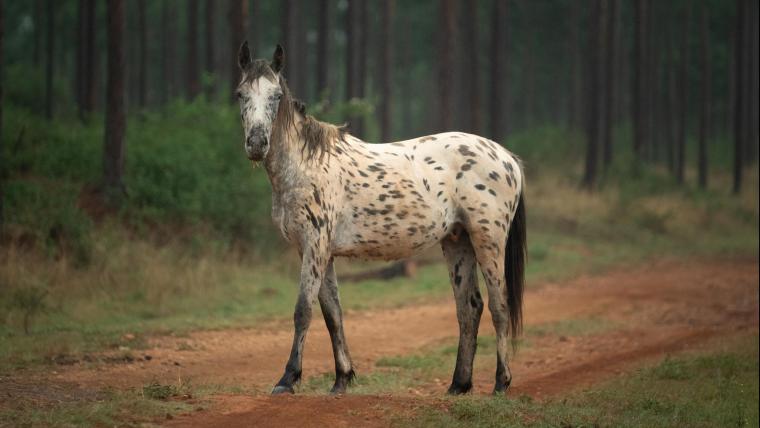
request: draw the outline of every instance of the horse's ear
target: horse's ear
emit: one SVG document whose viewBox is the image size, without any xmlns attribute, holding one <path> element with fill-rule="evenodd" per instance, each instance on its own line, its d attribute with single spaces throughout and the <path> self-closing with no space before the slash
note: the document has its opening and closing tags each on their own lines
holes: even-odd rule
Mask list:
<svg viewBox="0 0 760 428">
<path fill-rule="evenodd" d="M 281 45 L 278 44 L 275 49 L 272 60 L 271 67 L 274 72 L 279 73 L 284 66 L 284 51 Z"/>
<path fill-rule="evenodd" d="M 251 63 L 251 54 L 249 49 L 247 39 L 240 47 L 238 54 L 238 63 L 241 70 L 245 71 Z"/>
</svg>

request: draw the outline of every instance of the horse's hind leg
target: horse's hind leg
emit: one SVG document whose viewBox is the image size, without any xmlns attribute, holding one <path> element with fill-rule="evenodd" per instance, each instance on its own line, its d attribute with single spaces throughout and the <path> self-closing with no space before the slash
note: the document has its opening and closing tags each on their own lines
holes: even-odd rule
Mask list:
<svg viewBox="0 0 760 428">
<path fill-rule="evenodd" d="M 442 247 L 448 268 L 456 303 L 457 316 L 460 332 L 456 364 L 451 385 L 448 391 L 451 394 L 460 394 L 468 392 L 472 387 L 472 375 L 473 361 L 476 350 L 478 329 L 483 308 L 483 302 L 479 291 L 477 275 L 476 258 L 469 238 L 466 232 L 462 232 L 457 238 L 445 238 L 442 242 Z"/>
<path fill-rule="evenodd" d="M 497 340 L 497 363 L 495 379 L 494 393 L 505 392 L 508 388 L 512 379 L 508 364 L 507 349 L 508 351 L 509 316 L 506 291 L 505 264 L 503 249 L 507 239 L 496 232 L 493 236 L 480 232 L 477 237 L 472 238 L 474 250 L 486 283 L 488 295 L 488 307 L 491 314 Z"/>
<path fill-rule="evenodd" d="M 332 260 L 328 266 L 325 277 L 319 293 L 319 301 L 326 325 L 330 335 L 335 362 L 336 380 L 331 392 L 337 394 L 345 392 L 346 388 L 353 378 L 354 373 L 350 356 L 347 346 L 344 333 L 342 319 L 342 312 L 339 299 L 336 273 L 335 272 Z"/>
</svg>

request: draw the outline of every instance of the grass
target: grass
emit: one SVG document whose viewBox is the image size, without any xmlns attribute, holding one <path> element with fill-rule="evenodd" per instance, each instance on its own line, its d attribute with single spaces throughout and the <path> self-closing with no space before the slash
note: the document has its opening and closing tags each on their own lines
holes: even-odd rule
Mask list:
<svg viewBox="0 0 760 428">
<path fill-rule="evenodd" d="M 753 337 L 731 345 L 727 349 L 702 354 L 667 358 L 658 364 L 591 390 L 544 402 L 535 402 L 526 396 L 515 399 L 470 397 L 452 399 L 444 412 L 437 407 L 424 411 L 412 420 L 396 420 L 396 426 L 436 427 L 567 426 L 613 426 L 617 427 L 686 426 L 702 427 L 717 426 L 758 426 L 758 337 Z"/>
<path fill-rule="evenodd" d="M 189 412 L 199 406 L 178 400 L 159 399 L 147 396 L 141 391 L 105 391 L 97 400 L 65 401 L 55 405 L 40 405 L 33 403 L 20 402 L 12 409 L 0 410 L 0 426 L 59 427 L 143 426 L 151 424 L 157 420 L 171 418 L 175 414 Z"/>
<path fill-rule="evenodd" d="M 127 147 L 129 152 L 126 178 L 129 195 L 120 209 L 104 216 L 88 195 L 100 174 L 101 121 L 94 117 L 89 127 L 67 119 L 35 126 L 43 120 L 20 107 L 6 104 L 3 132 L 7 179 L 4 183 L 5 218 L 0 256 L 0 372 L 19 367 L 33 367 L 62 355 L 80 355 L 118 347 L 141 348 L 147 336 L 166 333 L 181 334 L 190 330 L 251 326 L 272 318 L 290 318 L 297 291 L 298 256 L 283 244 L 270 220 L 270 189 L 262 170 L 252 172 L 239 151 L 240 130 L 235 109 L 198 101 L 190 104 L 178 102 L 159 112 L 143 112 L 129 119 Z M 728 174 L 718 168 L 713 177 L 713 190 L 702 191 L 676 186 L 663 170 L 648 169 L 632 181 L 618 164 L 596 192 L 591 193 L 578 190 L 580 139 L 557 128 L 545 127 L 513 136 L 507 144 L 525 159 L 528 182 L 527 197 L 529 249 L 528 286 L 655 259 L 700 256 L 758 255 L 758 169 L 753 169 L 741 197 L 733 197 L 715 189 L 728 188 Z M 340 295 L 346 308 L 356 310 L 413 304 L 450 295 L 448 275 L 442 264 L 421 267 L 416 278 L 343 284 Z M 375 264 L 338 261 L 339 273 Z"/>
<path fill-rule="evenodd" d="M 358 373 L 356 383 L 351 389 L 351 393 L 362 394 L 382 394 L 408 390 L 435 383 L 448 383 L 453 370 L 457 352 L 457 338 L 450 338 L 438 344 L 427 348 L 413 354 L 382 357 L 376 361 L 374 370 L 368 374 Z M 598 318 L 581 318 L 579 319 L 570 319 L 531 326 L 525 329 L 520 348 L 529 347 L 532 338 L 546 336 L 584 336 L 598 334 L 617 327 L 614 323 Z M 496 345 L 495 336 L 480 333 L 478 340 L 478 346 L 475 361 L 475 370 L 493 370 Z M 301 392 L 320 394 L 330 389 L 335 375 L 331 372 L 308 378 L 301 387 Z"/>
<path fill-rule="evenodd" d="M 93 226 L 89 236 L 88 264 L 79 266 L 73 259 L 77 256 L 14 245 L 0 247 L 0 307 L 7 308 L 0 320 L 0 371 L 16 367 L 33 367 L 61 355 L 79 355 L 125 346 L 139 349 L 147 336 L 166 333 L 181 334 L 190 330 L 251 326 L 272 318 L 290 318 L 295 300 L 299 260 L 291 249 L 278 258 L 253 252 L 246 246 L 228 244 L 201 228 L 180 230 L 160 242 L 124 228 L 119 222 L 105 221 Z M 529 241 L 528 288 L 548 281 L 557 282 L 581 274 L 596 273 L 617 265 L 642 263 L 653 259 L 709 256 L 758 255 L 758 209 L 751 189 L 742 199 L 676 190 L 662 191 L 613 188 L 589 194 L 554 176 L 539 176 L 532 180 L 528 197 Z M 447 272 L 442 264 L 422 266 L 416 277 L 342 284 L 341 299 L 347 310 L 400 306 L 438 299 L 451 294 Z M 338 272 L 360 269 L 375 264 L 339 260 Z M 139 339 L 128 343 L 121 338 L 130 333 Z M 429 257 L 438 257 L 436 249 L 432 249 Z M 24 333 L 25 317 L 29 334 Z"/>
</svg>

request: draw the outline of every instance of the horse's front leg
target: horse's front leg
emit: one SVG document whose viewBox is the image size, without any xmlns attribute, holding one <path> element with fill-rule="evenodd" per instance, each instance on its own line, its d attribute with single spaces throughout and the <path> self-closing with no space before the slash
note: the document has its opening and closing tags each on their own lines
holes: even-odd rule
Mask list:
<svg viewBox="0 0 760 428">
<path fill-rule="evenodd" d="M 335 362 L 335 366 L 336 378 L 331 393 L 336 394 L 344 393 L 347 387 L 354 378 L 354 372 L 344 333 L 342 318 L 342 312 L 339 299 L 337 279 L 333 261 L 330 260 L 322 286 L 319 293 L 319 301 L 326 325 L 330 335 Z"/>
<path fill-rule="evenodd" d="M 294 393 L 294 385 L 300 380 L 302 372 L 302 361 L 303 349 L 307 331 L 312 317 L 312 308 L 317 299 L 318 295 L 330 257 L 317 249 L 324 246 L 315 243 L 303 252 L 300 280 L 300 289 L 294 313 L 294 337 L 291 352 L 282 377 L 273 390 L 272 394 L 289 393 Z"/>
</svg>

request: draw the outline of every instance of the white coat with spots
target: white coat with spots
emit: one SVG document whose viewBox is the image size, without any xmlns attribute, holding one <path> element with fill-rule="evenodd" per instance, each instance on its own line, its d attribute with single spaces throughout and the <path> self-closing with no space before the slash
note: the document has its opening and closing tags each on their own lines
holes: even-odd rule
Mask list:
<svg viewBox="0 0 760 428">
<path fill-rule="evenodd" d="M 508 335 L 518 335 L 521 328 L 525 238 L 524 178 L 519 160 L 496 142 L 475 135 L 453 131 L 389 144 L 368 144 L 346 133 L 343 129 L 317 120 L 305 114 L 301 105 L 292 99 L 280 71 L 284 63 L 282 47 L 277 47 L 272 61 L 252 60 L 246 43 L 238 54 L 242 77 L 238 90 L 245 136 L 244 148 L 249 159 L 264 164 L 273 189 L 273 219 L 285 238 L 297 247 L 302 257 L 300 290 L 294 316 L 295 332 L 292 350 L 283 376 L 274 389 L 273 393 L 292 392 L 301 375 L 303 345 L 315 302 L 319 301 L 331 337 L 336 367 L 335 393 L 343 393 L 355 374 L 344 335 L 333 259 L 337 256 L 388 259 L 405 258 L 438 243 L 442 246 L 454 291 L 460 335 L 456 366 L 449 393 L 463 393 L 470 390 L 478 327 L 483 308 L 477 277 L 478 265 L 486 282 L 488 303 L 497 337 L 496 392 L 507 390 L 512 378 L 507 363 Z"/>
</svg>

